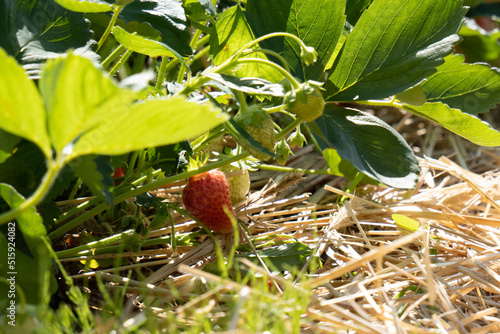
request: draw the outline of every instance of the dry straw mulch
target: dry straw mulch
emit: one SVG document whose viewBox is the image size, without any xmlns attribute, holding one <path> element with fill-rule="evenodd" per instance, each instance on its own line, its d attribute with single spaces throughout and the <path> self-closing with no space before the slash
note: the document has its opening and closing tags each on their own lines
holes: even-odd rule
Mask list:
<svg viewBox="0 0 500 334">
<path fill-rule="evenodd" d="M 500 201 L 499 171 L 476 173 L 464 169 L 449 159 L 443 157 L 438 160 L 428 158 L 420 160 L 421 172 L 417 189 L 405 191 L 368 185 L 360 188 L 353 195 L 343 192 L 338 178 L 322 175 L 279 174 L 268 170 L 255 173 L 251 184 L 259 189 L 250 195 L 248 201 L 236 208 L 240 218 L 248 224 L 249 238 L 264 244 L 264 237 L 292 237 L 308 245 L 323 261 L 323 267 L 292 286 L 299 292 L 312 292 L 309 307 L 303 312 L 311 319 L 302 323 L 302 332 L 311 333 L 500 333 Z M 140 293 L 140 297 L 130 298 L 126 309 L 132 315 L 134 306 L 148 307 L 148 294 L 166 299 L 174 299 L 168 286 L 175 285 L 187 296 L 191 291 L 194 277 L 221 283 L 216 290 L 209 290 L 175 310 L 178 319 L 186 317 L 186 311 L 209 299 L 217 300 L 220 291 L 240 292 L 244 287 L 229 278 L 221 282 L 220 277 L 200 270 L 209 262 L 213 262 L 215 250 L 211 239 L 206 238 L 199 246 L 180 247 L 178 256 L 172 257 L 172 249 L 142 250 L 144 262 L 133 266 L 155 267 L 143 282 L 128 280 L 128 293 Z M 290 166 L 307 164 L 306 169 L 322 169 L 321 161 L 305 147 Z M 419 230 L 407 231 L 398 226 L 393 219 L 394 214 L 410 218 L 421 224 Z M 197 228 L 197 224 L 175 215 L 176 233 L 188 232 Z M 178 201 L 182 183 L 178 183 L 160 193 L 170 201 Z M 240 265 L 268 275 L 267 268 L 243 260 Z M 98 273 L 104 279 L 120 283 L 123 279 L 102 271 Z M 169 235 L 171 229 L 167 227 L 153 232 L 153 236 Z M 288 277 L 271 276 L 281 287 Z M 222 245 L 232 242 L 228 237 L 215 236 Z M 498 157 L 494 151 L 487 151 L 482 156 Z M 339 196 L 348 197 L 340 205 Z M 252 288 L 245 287 L 246 293 L 252 293 Z M 161 258 L 154 258 L 153 254 L 162 254 Z M 89 276 L 96 272 L 73 277 Z M 212 308 L 217 309 L 217 303 L 212 303 Z"/>
</svg>

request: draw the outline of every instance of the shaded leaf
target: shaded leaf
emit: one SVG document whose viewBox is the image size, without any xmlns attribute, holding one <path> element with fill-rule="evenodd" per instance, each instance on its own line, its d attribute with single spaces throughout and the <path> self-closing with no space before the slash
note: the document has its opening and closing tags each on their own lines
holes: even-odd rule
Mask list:
<svg viewBox="0 0 500 334">
<path fill-rule="evenodd" d="M 51 149 L 46 127 L 46 117 L 43 102 L 33 81 L 28 79 L 23 69 L 17 63 L 14 58 L 7 56 L 4 50 L 0 49 L 0 82 L 0 128 L 13 134 L 31 141 L 39 146 L 47 157 L 51 157 Z"/>
<path fill-rule="evenodd" d="M 149 148 L 146 153 L 148 162 L 153 164 L 154 169 L 161 168 L 165 175 L 169 175 L 173 173 L 180 173 L 183 169 L 189 165 L 187 158 L 191 154 L 192 150 L 190 145 L 188 141 L 184 141 L 179 143 L 157 147 Z"/>
<path fill-rule="evenodd" d="M 21 139 L 20 137 L 11 134 L 0 129 L 0 164 L 1 164 L 10 157 L 13 153 L 14 149 L 19 143 Z"/>
<path fill-rule="evenodd" d="M 116 25 L 113 29 L 113 34 L 119 43 L 128 49 L 139 53 L 148 55 L 152 57 L 167 56 L 172 57 L 176 57 L 182 61 L 182 58 L 175 50 L 166 44 L 158 41 L 154 40 L 138 35 L 132 34 L 128 32 L 124 29 Z"/>
<path fill-rule="evenodd" d="M 271 268 L 280 271 L 289 270 L 294 267 L 298 267 L 302 266 L 306 263 L 307 259 L 312 253 L 311 249 L 307 245 L 297 242 L 292 243 L 287 243 L 280 245 L 267 248 L 262 250 L 258 250 L 257 252 L 264 261 L 271 264 Z M 241 253 L 236 255 L 236 257 L 244 257 L 257 263 L 258 260 L 254 252 L 247 253 Z"/>
<path fill-rule="evenodd" d="M 260 43 L 264 48 L 272 50 L 282 55 L 291 68 L 293 75 L 304 81 L 309 80 L 324 81 L 324 71 L 328 61 L 332 55 L 344 26 L 345 18 L 344 13 L 346 1 L 324 0 L 311 1 L 307 0 L 277 0 L 273 1 L 261 0 L 248 0 L 246 15 L 254 33 L 258 37 L 275 32 L 288 32 L 298 37 L 308 46 L 314 47 L 318 54 L 317 62 L 309 66 L 305 66 L 301 60 L 301 50 L 298 43 L 290 38 L 276 37 L 264 40 Z"/>
<path fill-rule="evenodd" d="M 463 55 L 453 55 L 445 58 L 445 63 L 438 67 L 438 72 L 432 76 L 422 84 L 422 88 L 428 102 L 442 102 L 446 104 L 451 108 L 458 109 L 470 114 L 476 115 L 480 113 L 486 112 L 500 102 L 500 69 L 496 68 L 492 68 L 486 64 L 469 64 L 463 63 L 464 59 Z"/>
<path fill-rule="evenodd" d="M 93 195 L 102 197 L 111 207 L 113 204 L 113 195 L 110 190 L 114 185 L 114 182 L 112 177 L 113 171 L 108 158 L 103 156 L 99 156 L 87 155 L 88 156 L 79 157 L 69 162 L 69 166 L 74 170 L 75 174 L 81 178 L 84 184 L 88 186 Z"/>
<path fill-rule="evenodd" d="M 346 11 L 347 21 L 353 26 L 355 25 L 363 12 L 371 3 L 374 0 L 348 0 L 346 3 Z"/>
<path fill-rule="evenodd" d="M 419 107 L 408 105 L 404 105 L 403 108 L 419 116 L 430 120 L 437 123 L 443 127 L 465 138 L 478 145 L 495 147 L 493 146 L 500 146 L 500 132 L 494 129 L 487 123 L 472 115 L 465 113 L 460 110 L 451 108 L 445 104 L 437 102 L 433 103 L 426 103 Z"/>
<path fill-rule="evenodd" d="M 0 182 L 6 183 L 12 186 L 23 196 L 29 196 L 36 188 L 46 172 L 46 157 L 34 143 L 22 140 L 17 146 L 16 151 L 2 164 L 0 164 Z"/>
<path fill-rule="evenodd" d="M 136 0 L 125 7 L 120 13 L 119 18 L 123 19 L 126 23 L 134 21 L 149 23 L 154 28 L 160 32 L 162 36 L 162 42 L 170 47 L 183 56 L 189 56 L 192 52 L 189 43 L 191 37 L 187 27 L 187 20 L 181 2 L 174 0 Z"/>
<path fill-rule="evenodd" d="M 214 73 L 203 73 L 201 74 L 228 87 L 235 90 L 244 92 L 248 94 L 271 95 L 269 96 L 284 97 L 286 92 L 283 86 L 279 84 L 272 83 L 266 80 L 259 78 L 248 78 L 250 77 L 240 78 L 236 77 L 222 74 Z"/>
<path fill-rule="evenodd" d="M 39 77 L 43 65 L 47 59 L 53 59 L 65 54 L 70 49 L 75 53 L 86 57 L 97 63 L 100 57 L 91 50 L 97 44 L 93 39 L 93 35 L 89 27 L 89 22 L 82 13 L 70 12 L 53 1 L 37 0 L 32 1 L 20 0 L 0 0 L 0 46 L 17 59 L 31 77 Z"/>
<path fill-rule="evenodd" d="M 325 107 L 324 114 L 313 123 L 308 123 L 318 144 L 322 150 L 335 148 L 341 157 L 348 160 L 361 172 L 376 180 L 393 187 L 402 188 L 414 188 L 419 171 L 418 162 L 411 149 L 403 138 L 391 127 L 376 117 L 359 110 L 335 107 L 328 103 Z"/>
<path fill-rule="evenodd" d="M 216 10 L 214 6 L 210 0 L 185 0 L 184 5 L 185 10 L 186 8 L 186 13 L 191 20 L 200 21 L 204 21 L 208 20 L 212 18 L 216 15 Z"/>
<path fill-rule="evenodd" d="M 375 0 L 364 12 L 351 32 L 334 64 L 326 85 L 326 100 L 351 101 L 357 99 L 363 100 L 384 98 L 401 92 L 417 84 L 434 72 L 436 67 L 443 63 L 442 58 L 453 51 L 453 45 L 459 41 L 457 33 L 466 10 L 458 0 L 409 0 L 402 2 L 395 0 Z"/>
</svg>

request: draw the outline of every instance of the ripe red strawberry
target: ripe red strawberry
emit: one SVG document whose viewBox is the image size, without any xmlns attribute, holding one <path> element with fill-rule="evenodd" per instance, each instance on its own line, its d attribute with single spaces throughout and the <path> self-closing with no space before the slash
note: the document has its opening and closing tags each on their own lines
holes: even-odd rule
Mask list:
<svg viewBox="0 0 500 334">
<path fill-rule="evenodd" d="M 228 183 L 224 173 L 217 169 L 214 169 L 207 172 L 201 173 L 194 176 L 190 177 L 187 184 L 183 190 L 182 197 L 185 209 L 208 228 L 216 232 L 225 233 L 232 231 L 233 227 L 229 218 L 223 208 L 227 207 L 230 213 L 235 216 L 231 203 Z"/>
</svg>

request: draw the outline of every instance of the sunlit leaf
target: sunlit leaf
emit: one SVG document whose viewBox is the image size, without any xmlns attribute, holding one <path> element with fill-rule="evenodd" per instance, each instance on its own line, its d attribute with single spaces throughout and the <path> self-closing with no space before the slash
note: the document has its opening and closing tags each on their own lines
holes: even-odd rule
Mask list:
<svg viewBox="0 0 500 334">
<path fill-rule="evenodd" d="M 9 56 L 0 48 L 0 81 L 0 128 L 13 134 L 31 141 L 38 145 L 47 157 L 51 156 L 51 149 L 46 127 L 46 117 L 43 102 L 33 81 L 28 79 L 24 71 L 13 58 Z"/>
<path fill-rule="evenodd" d="M 260 44 L 264 47 L 280 54 L 287 62 L 294 76 L 298 77 L 301 81 L 310 80 L 323 81 L 326 64 L 331 57 L 344 26 L 345 18 L 344 13 L 346 5 L 345 1 L 327 0 L 276 0 L 272 1 L 262 0 L 248 0 L 245 14 L 254 33 L 258 37 L 275 32 L 288 32 L 300 38 L 307 46 L 314 47 L 318 54 L 317 61 L 313 64 L 306 66 L 301 59 L 301 50 L 298 43 L 290 38 L 275 37 L 264 40 Z"/>
<path fill-rule="evenodd" d="M 469 64 L 463 63 L 464 59 L 463 55 L 454 55 L 445 58 L 445 63 L 438 67 L 438 72 L 432 76 L 422 84 L 422 88 L 428 102 L 442 102 L 446 104 L 451 108 L 458 109 L 470 114 L 475 115 L 486 112 L 495 107 L 497 103 L 500 103 L 500 69 L 484 64 Z"/>
<path fill-rule="evenodd" d="M 108 3 L 104 1 L 96 0 L 53 0 L 63 7 L 70 10 L 75 12 L 88 13 L 97 13 L 111 11 L 113 7 Z"/>
<path fill-rule="evenodd" d="M 465 113 L 460 110 L 451 108 L 445 104 L 437 102 L 432 103 L 426 103 L 419 107 L 409 105 L 405 105 L 403 108 L 417 115 L 437 123 L 447 129 L 465 138 L 478 145 L 495 147 L 496 146 L 500 146 L 500 132 L 491 127 L 492 126 L 473 115 Z"/>
<path fill-rule="evenodd" d="M 326 99 L 338 101 L 366 100 L 384 98 L 401 92 L 417 84 L 436 71 L 436 67 L 443 63 L 443 57 L 451 53 L 454 45 L 460 40 L 457 34 L 466 10 L 458 0 L 408 0 L 403 2 L 395 0 L 375 0 L 361 16 L 346 41 L 330 72 L 326 87 Z"/>
<path fill-rule="evenodd" d="M 37 213 L 35 208 L 30 208 L 17 217 L 16 221 L 5 224 L 0 227 L 0 250 L 4 255 L 0 257 L 0 267 L 5 278 L 15 277 L 15 282 L 17 289 L 21 290 L 25 297 L 27 302 L 33 304 L 37 304 L 43 301 L 47 294 L 51 294 L 55 292 L 57 288 L 55 277 L 51 272 L 51 263 L 47 255 L 46 247 L 42 240 L 46 235 L 46 230 L 43 224 L 42 219 Z M 25 199 L 11 186 L 6 184 L 0 183 L 0 197 L 12 208 L 17 207 L 23 203 Z M 8 262 L 9 258 L 7 254 L 11 253 L 8 246 L 15 247 L 14 263 Z M 9 286 L 3 283 L 0 286 L 0 293 L 6 297 Z M 16 295 L 17 303 L 20 303 L 20 291 L 16 291 Z"/>
</svg>

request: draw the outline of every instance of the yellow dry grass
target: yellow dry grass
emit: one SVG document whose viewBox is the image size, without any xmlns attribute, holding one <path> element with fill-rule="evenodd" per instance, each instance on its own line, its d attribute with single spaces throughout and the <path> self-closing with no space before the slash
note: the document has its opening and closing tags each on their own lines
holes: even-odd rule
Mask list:
<svg viewBox="0 0 500 334">
<path fill-rule="evenodd" d="M 338 178 L 322 175 L 311 175 L 302 179 L 301 175 L 262 171 L 254 173 L 252 182 L 254 190 L 246 202 L 236 208 L 239 218 L 247 224 L 250 238 L 258 245 L 267 237 L 279 238 L 292 237 L 309 246 L 323 261 L 321 268 L 297 282 L 287 281 L 287 276 L 270 276 L 279 285 L 311 293 L 309 306 L 303 313 L 310 319 L 301 323 L 303 333 L 500 333 L 500 172 L 493 170 L 480 174 L 464 169 L 446 157 L 420 159 L 421 172 L 417 188 L 407 191 L 371 185 L 360 187 L 352 195 L 342 191 Z M 224 279 L 201 270 L 209 262 L 214 262 L 215 247 L 212 240 L 206 237 L 200 245 L 179 247 L 177 257 L 169 247 L 149 249 L 129 255 L 143 259 L 129 266 L 75 275 L 75 279 L 96 275 L 119 286 L 128 285 L 127 291 L 135 296 L 128 299 L 126 314 L 136 306 L 147 309 L 150 298 L 157 296 L 169 301 L 175 298 L 168 286 L 176 285 L 183 297 L 192 291 L 193 277 L 218 283 L 218 288 L 206 291 L 175 310 L 178 319 L 186 317 L 186 311 L 212 299 L 211 308 L 220 300 L 220 292 L 250 289 L 231 279 Z M 308 169 L 322 169 L 322 161 L 304 147 L 289 165 Z M 156 268 L 142 281 L 122 278 L 110 272 L 143 267 Z M 394 213 L 418 221 L 420 228 L 410 231 L 399 228 L 393 219 Z M 155 193 L 173 201 L 178 201 L 183 184 L 178 183 Z M 198 227 L 195 223 L 175 214 L 176 233 L 188 232 Z M 236 264 L 268 276 L 267 268 L 242 259 Z M 171 234 L 169 226 L 151 232 L 150 238 Z M 488 164 L 497 164 L 494 150 L 482 154 L 488 158 Z M 232 245 L 230 237 L 218 235 L 217 240 L 222 244 Z M 155 309 L 160 318 L 163 310 Z"/>
</svg>

